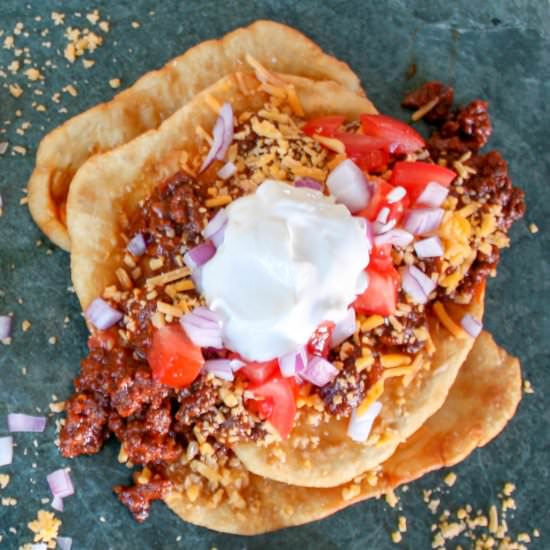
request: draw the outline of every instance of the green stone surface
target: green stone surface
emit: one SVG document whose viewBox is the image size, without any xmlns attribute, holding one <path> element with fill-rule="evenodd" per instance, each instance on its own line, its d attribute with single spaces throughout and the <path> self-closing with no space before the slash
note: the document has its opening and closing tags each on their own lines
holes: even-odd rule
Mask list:
<svg viewBox="0 0 550 550">
<path fill-rule="evenodd" d="M 112 485 L 129 481 L 129 471 L 116 460 L 118 446 L 111 442 L 99 455 L 70 461 L 61 458 L 55 445 L 55 416 L 50 416 L 45 434 L 14 434 L 17 444 L 13 465 L 0 468 L 12 478 L 0 497 L 16 497 L 17 506 L 0 506 L 0 547 L 12 549 L 33 540 L 27 525 L 49 496 L 45 475 L 58 467 L 70 466 L 77 494 L 66 500 L 61 535 L 73 537 L 75 549 L 157 549 L 182 548 L 231 550 L 280 548 L 323 549 L 393 549 L 390 537 L 400 514 L 407 515 L 409 528 L 399 547 L 410 549 L 431 549 L 431 527 L 440 513 L 470 503 L 474 509 L 488 510 L 506 480 L 516 484 L 517 511 L 509 513 L 509 527 L 515 533 L 539 528 L 542 534 L 529 548 L 549 548 L 549 398 L 550 284 L 549 241 L 550 12 L 548 0 L 407 2 L 327 1 L 145 1 L 31 1 L 1 0 L 0 5 L 0 43 L 22 22 L 24 28 L 15 38 L 16 48 L 29 48 L 17 58 L 13 49 L 0 48 L 0 140 L 28 149 L 23 157 L 10 149 L 0 159 L 0 192 L 4 200 L 4 214 L 0 219 L 0 314 L 15 313 L 15 328 L 11 346 L 0 346 L 0 436 L 8 434 L 4 418 L 8 412 L 46 413 L 53 394 L 66 399 L 85 352 L 86 333 L 75 295 L 70 292 L 69 255 L 51 245 L 34 225 L 26 208 L 20 204 L 40 137 L 71 116 L 114 95 L 107 81 L 120 77 L 123 87 L 200 41 L 220 35 L 261 17 L 277 20 L 299 28 L 328 51 L 347 61 L 361 78 L 372 100 L 384 112 L 404 118 L 399 102 L 403 92 L 430 78 L 452 83 L 462 103 L 478 97 L 489 99 L 495 131 L 490 146 L 501 150 L 509 161 L 513 181 L 527 191 L 528 215 L 512 228 L 512 248 L 504 252 L 498 277 L 489 283 L 485 324 L 502 346 L 521 358 L 525 378 L 532 382 L 536 393 L 525 395 L 515 418 L 500 437 L 454 469 L 459 479 L 451 491 L 442 481 L 446 471 L 434 473 L 400 491 L 398 509 L 390 509 L 383 500 L 359 504 L 322 521 L 268 535 L 249 538 L 224 535 L 181 522 L 165 506 L 156 504 L 149 520 L 141 526 L 133 522 L 111 492 Z M 85 70 L 80 62 L 70 65 L 63 57 L 65 27 L 92 27 L 84 16 L 96 8 L 111 25 L 101 48 L 86 57 L 97 62 L 91 70 Z M 30 84 L 23 73 L 25 58 L 41 69 L 46 80 Z M 422 490 L 433 489 L 442 502 L 435 516 L 423 504 Z M 51 95 L 72 83 L 79 91 L 77 98 L 62 92 L 61 104 L 52 103 Z M 25 93 L 17 100 L 8 92 L 7 84 L 18 82 Z M 66 13 L 65 26 L 53 26 L 51 11 Z M 22 67 L 14 76 L 6 69 L 13 59 L 20 59 Z M 405 75 L 412 62 L 417 66 L 416 77 L 407 81 Z M 33 125 L 21 135 L 16 131 L 25 120 Z M 21 322 L 30 319 L 33 328 L 23 333 Z M 36 112 L 34 103 L 47 105 L 47 113 Z M 541 231 L 530 234 L 528 224 L 535 222 Z M 57 346 L 47 343 L 50 336 L 58 337 Z M 131 21 L 140 21 L 140 28 L 132 28 Z M 455 549 L 459 538 L 446 545 Z"/>
</svg>

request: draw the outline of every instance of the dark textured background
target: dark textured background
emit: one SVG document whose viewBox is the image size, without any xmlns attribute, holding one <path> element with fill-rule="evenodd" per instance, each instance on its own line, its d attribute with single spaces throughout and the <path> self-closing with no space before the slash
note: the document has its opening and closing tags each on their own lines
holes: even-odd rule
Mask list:
<svg viewBox="0 0 550 550">
<path fill-rule="evenodd" d="M 144 1 L 96 2 L 40 0 L 30 3 L 6 0 L 0 1 L 0 28 L 7 36 L 20 21 L 28 35 L 16 36 L 16 46 L 29 48 L 34 65 L 40 67 L 50 58 L 58 68 L 44 68 L 45 82 L 28 87 L 24 74 L 0 76 L 0 133 L 0 139 L 27 147 L 26 157 L 10 151 L 0 158 L 0 190 L 6 210 L 0 221 L 0 313 L 15 312 L 16 326 L 12 346 L 0 348 L 0 436 L 6 433 L 4 418 L 8 412 L 45 412 L 53 394 L 65 399 L 85 350 L 86 333 L 74 295 L 66 290 L 70 285 L 68 255 L 46 243 L 35 245 L 42 237 L 25 208 L 19 205 L 40 137 L 68 117 L 113 96 L 107 80 L 120 77 L 125 87 L 150 68 L 155 68 L 199 41 L 218 36 L 258 18 L 270 18 L 298 27 L 328 51 L 347 61 L 361 77 L 370 97 L 382 111 L 404 118 L 398 104 L 403 92 L 427 79 L 439 78 L 455 86 L 459 102 L 479 97 L 490 99 L 495 132 L 490 146 L 501 149 L 510 162 L 513 180 L 527 191 L 528 214 L 512 229 L 513 249 L 505 251 L 498 278 L 489 284 L 486 324 L 500 344 L 522 359 L 525 375 L 533 384 L 536 394 L 524 396 L 519 412 L 503 434 L 486 448 L 478 451 L 457 468 L 458 482 L 450 492 L 441 481 L 445 472 L 433 473 L 399 494 L 410 527 L 400 547 L 414 549 L 431 548 L 430 526 L 436 519 L 422 502 L 422 490 L 440 487 L 441 511 L 469 503 L 475 508 L 488 509 L 506 480 L 516 483 L 518 509 L 508 522 L 515 533 L 540 528 L 543 536 L 530 548 L 549 548 L 548 509 L 550 399 L 544 394 L 549 385 L 550 291 L 549 234 L 550 12 L 548 0 L 423 2 L 309 1 Z M 26 526 L 49 494 L 44 475 L 57 467 L 70 466 L 78 493 L 66 500 L 61 534 L 74 537 L 76 549 L 134 548 L 261 549 L 281 547 L 326 549 L 393 548 L 389 534 L 396 529 L 398 513 L 380 500 L 357 505 L 321 522 L 254 538 L 227 536 L 182 523 L 162 505 L 156 505 L 148 523 L 135 525 L 109 490 L 113 484 L 126 482 L 130 473 L 116 461 L 117 446 L 110 444 L 99 456 L 63 461 L 54 445 L 54 418 L 50 419 L 46 434 L 16 434 L 17 447 L 13 464 L 0 470 L 11 474 L 12 481 L 0 496 L 17 496 L 17 507 L 0 507 L 0 546 L 13 549 L 32 539 Z M 102 47 L 88 57 L 97 63 L 89 72 L 78 62 L 71 66 L 62 58 L 63 27 L 54 27 L 49 15 L 53 9 L 66 13 L 65 26 L 91 26 L 75 12 L 88 13 L 95 8 L 112 24 Z M 79 89 L 77 98 L 62 93 L 66 114 L 49 97 L 71 82 Z M 26 92 L 17 100 L 8 93 L 6 82 L 19 82 Z M 0 69 L 5 69 L 14 57 L 14 51 L 0 48 Z M 31 121 L 32 127 L 22 136 L 15 132 L 21 121 Z M 418 66 L 416 77 L 408 82 L 404 76 L 412 62 Z M 48 113 L 37 113 L 32 102 L 45 103 Z M 23 334 L 20 322 L 31 320 L 32 330 Z M 531 221 L 541 230 L 534 236 L 527 230 Z M 52 334 L 60 338 L 57 345 L 47 344 Z M 40 46 L 43 41 L 52 41 L 51 49 Z M 138 30 L 131 27 L 133 20 L 141 21 Z M 34 95 L 34 89 L 44 89 L 44 96 Z M 43 28 L 51 29 L 46 37 L 39 36 Z"/>
</svg>

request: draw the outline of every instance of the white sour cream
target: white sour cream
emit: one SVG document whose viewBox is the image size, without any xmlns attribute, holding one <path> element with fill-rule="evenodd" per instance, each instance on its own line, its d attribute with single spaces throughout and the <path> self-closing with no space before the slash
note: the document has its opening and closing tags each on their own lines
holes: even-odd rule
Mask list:
<svg viewBox="0 0 550 550">
<path fill-rule="evenodd" d="M 364 270 L 369 260 L 368 244 L 362 221 L 353 217 L 345 206 L 335 204 L 334 200 L 315 190 L 299 188 L 274 180 L 266 180 L 255 193 L 236 200 L 226 208 L 228 220 L 223 242 L 212 259 L 202 267 L 201 288 L 210 309 L 220 314 L 223 320 L 223 339 L 227 348 L 239 353 L 244 359 L 260 361 L 271 360 L 293 351 L 308 341 L 315 330 L 323 321 L 339 322 L 345 317 L 348 307 L 368 285 Z"/>
</svg>

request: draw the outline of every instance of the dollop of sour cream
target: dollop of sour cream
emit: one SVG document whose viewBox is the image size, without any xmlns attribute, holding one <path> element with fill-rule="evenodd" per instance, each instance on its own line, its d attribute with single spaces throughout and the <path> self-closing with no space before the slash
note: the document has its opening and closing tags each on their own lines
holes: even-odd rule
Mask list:
<svg viewBox="0 0 550 550">
<path fill-rule="evenodd" d="M 228 220 L 223 242 L 212 259 L 202 267 L 201 289 L 209 307 L 222 317 L 224 345 L 249 361 L 267 361 L 296 350 L 308 341 L 317 327 L 324 321 L 340 322 L 357 295 L 366 290 L 367 278 L 364 270 L 369 262 L 369 249 L 363 221 L 352 216 L 348 209 L 316 190 L 300 188 L 275 180 L 265 180 L 254 193 L 236 200 L 226 208 Z"/>
</svg>

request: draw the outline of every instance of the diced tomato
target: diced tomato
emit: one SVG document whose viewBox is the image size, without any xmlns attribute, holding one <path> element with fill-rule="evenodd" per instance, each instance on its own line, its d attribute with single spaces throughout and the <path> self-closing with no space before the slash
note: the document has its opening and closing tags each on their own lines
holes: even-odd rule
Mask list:
<svg viewBox="0 0 550 550">
<path fill-rule="evenodd" d="M 310 354 L 325 358 L 327 357 L 330 350 L 330 339 L 335 326 L 333 322 L 322 322 L 313 334 L 307 345 L 307 350 Z"/>
<path fill-rule="evenodd" d="M 317 134 L 328 137 L 333 137 L 338 130 L 342 125 L 344 123 L 345 117 L 341 116 L 328 116 L 324 117 L 320 117 L 308 120 L 302 129 L 306 135 L 311 136 Z"/>
<path fill-rule="evenodd" d="M 158 329 L 153 333 L 152 344 L 149 350 L 147 358 L 155 380 L 174 388 L 183 388 L 189 385 L 198 375 L 204 363 L 204 359 L 200 348 L 193 343 L 179 324 L 171 324 Z"/>
<path fill-rule="evenodd" d="M 393 262 L 391 254 L 392 249 L 392 245 L 389 243 L 378 246 L 374 246 L 372 250 L 370 255 L 369 266 L 377 271 L 382 273 L 388 270 L 393 267 Z"/>
<path fill-rule="evenodd" d="M 247 408 L 260 416 L 268 420 L 278 432 L 282 439 L 287 438 L 291 431 L 296 411 L 295 393 L 291 382 L 280 374 L 276 374 L 265 382 L 259 385 L 252 386 L 249 388 L 258 399 L 248 400 L 246 403 Z"/>
<path fill-rule="evenodd" d="M 386 140 L 390 143 L 390 152 L 400 154 L 404 154 L 414 152 L 424 147 L 425 143 L 421 135 L 409 125 L 401 121 L 385 115 L 365 115 L 360 116 L 361 125 L 364 134 L 370 136 Z"/>
<path fill-rule="evenodd" d="M 365 292 L 356 299 L 354 306 L 358 313 L 369 314 L 378 314 L 385 317 L 396 312 L 397 298 L 397 293 L 400 282 L 400 278 L 398 273 L 393 266 L 382 272 L 381 272 L 370 266 L 366 269 L 369 279 L 368 286 Z"/>
<path fill-rule="evenodd" d="M 429 182 L 436 182 L 443 186 L 448 187 L 457 175 L 454 171 L 436 164 L 418 161 L 414 162 L 400 161 L 395 164 L 390 180 L 390 183 L 396 186 L 401 186 L 407 189 L 408 195 L 412 204 L 414 204 Z"/>
<path fill-rule="evenodd" d="M 273 375 L 278 367 L 278 360 L 271 360 L 273 361 L 261 362 L 247 362 L 238 372 L 253 384 L 261 384 Z"/>
<path fill-rule="evenodd" d="M 367 151 L 358 158 L 354 159 L 357 165 L 364 171 L 371 173 L 382 173 L 387 167 L 390 157 L 389 152 L 383 148 L 379 150 Z"/>
<path fill-rule="evenodd" d="M 387 201 L 387 195 L 395 188 L 382 178 L 372 178 L 369 180 L 373 193 L 366 208 L 357 214 L 366 218 L 371 221 L 375 221 L 380 211 L 384 207 L 389 207 L 389 213 L 387 221 L 395 220 L 398 224 L 409 204 L 409 200 L 407 194 L 403 199 L 389 204 Z"/>
</svg>

